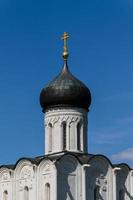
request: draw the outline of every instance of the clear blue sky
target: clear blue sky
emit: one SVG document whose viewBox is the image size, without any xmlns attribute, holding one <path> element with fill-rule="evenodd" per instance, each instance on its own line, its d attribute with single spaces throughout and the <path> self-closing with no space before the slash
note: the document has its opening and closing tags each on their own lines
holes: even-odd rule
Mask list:
<svg viewBox="0 0 133 200">
<path fill-rule="evenodd" d="M 14 163 L 19 158 L 25 156 L 32 157 L 44 154 L 44 144 L 43 115 L 39 103 L 39 94 L 43 86 L 56 75 L 60 70 L 63 62 L 61 57 L 62 49 L 62 42 L 60 38 L 63 32 L 66 31 L 70 34 L 69 45 L 69 50 L 70 54 L 69 61 L 69 67 L 71 72 L 88 85 L 92 93 L 92 103 L 89 114 L 89 152 L 107 155 L 114 162 L 126 162 L 133 165 L 133 55 L 133 0 L 80 0 L 74 1 L 70 0 L 64 1 L 59 0 L 53 1 L 40 0 L 36 1 L 32 0 L 25 0 L 21 1 L 13 0 L 1 0 L 0 3 L 0 139 L 0 163 Z"/>
</svg>

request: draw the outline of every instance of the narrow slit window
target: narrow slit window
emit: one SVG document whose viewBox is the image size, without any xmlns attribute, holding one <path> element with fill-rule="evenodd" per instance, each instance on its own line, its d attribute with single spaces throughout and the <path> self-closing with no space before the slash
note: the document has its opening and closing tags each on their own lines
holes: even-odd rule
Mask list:
<svg viewBox="0 0 133 200">
<path fill-rule="evenodd" d="M 77 125 L 77 148 L 80 152 L 81 150 L 81 123 L 80 121 Z"/>
<path fill-rule="evenodd" d="M 62 125 L 63 139 L 63 150 L 67 149 L 66 148 L 66 122 L 63 122 Z"/>
<path fill-rule="evenodd" d="M 51 184 L 47 183 L 45 185 L 45 194 L 44 195 L 46 199 L 44 200 L 50 200 L 50 185 Z"/>
<path fill-rule="evenodd" d="M 26 186 L 25 185 L 24 192 L 24 200 L 29 200 L 29 188 Z"/>
<path fill-rule="evenodd" d="M 8 193 L 9 192 L 5 191 L 3 193 L 3 200 L 8 200 Z"/>
<path fill-rule="evenodd" d="M 53 151 L 52 150 L 52 124 L 50 122 L 48 126 L 49 128 L 49 134 L 48 132 L 49 136 L 48 134 L 49 142 L 49 152 Z"/>
</svg>

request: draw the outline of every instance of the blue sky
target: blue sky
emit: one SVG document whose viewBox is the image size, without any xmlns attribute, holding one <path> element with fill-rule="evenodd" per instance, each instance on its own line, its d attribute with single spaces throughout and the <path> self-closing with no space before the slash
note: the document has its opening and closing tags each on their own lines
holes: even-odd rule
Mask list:
<svg viewBox="0 0 133 200">
<path fill-rule="evenodd" d="M 57 0 L 42 1 L 26 0 L 21 1 L 13 0 L 1 0 L 0 3 L 0 138 L 0 163 L 15 163 L 16 160 L 23 156 L 32 157 L 44 154 L 44 144 L 43 115 L 39 103 L 39 94 L 43 86 L 55 76 L 61 70 L 63 62 L 61 57 L 62 49 L 62 42 L 60 38 L 63 32 L 66 31 L 70 34 L 69 45 L 69 67 L 72 73 L 85 83 L 90 88 L 92 95 L 92 103 L 89 114 L 89 152 L 107 155 L 113 162 L 126 162 L 133 166 L 133 83 L 133 58 L 132 54 L 133 50 L 133 0 L 85 0 L 83 1 L 79 0 L 75 1 L 69 0 L 65 1 Z"/>
</svg>

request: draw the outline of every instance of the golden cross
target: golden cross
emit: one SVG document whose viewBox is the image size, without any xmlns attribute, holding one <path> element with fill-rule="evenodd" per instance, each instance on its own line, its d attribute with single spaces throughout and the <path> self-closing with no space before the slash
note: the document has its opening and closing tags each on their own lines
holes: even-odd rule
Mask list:
<svg viewBox="0 0 133 200">
<path fill-rule="evenodd" d="M 69 37 L 67 33 L 65 31 L 63 35 L 61 38 L 63 41 L 64 39 L 64 49 L 63 56 L 64 60 L 67 60 L 69 54 L 68 53 L 67 44 L 67 40 Z"/>
</svg>

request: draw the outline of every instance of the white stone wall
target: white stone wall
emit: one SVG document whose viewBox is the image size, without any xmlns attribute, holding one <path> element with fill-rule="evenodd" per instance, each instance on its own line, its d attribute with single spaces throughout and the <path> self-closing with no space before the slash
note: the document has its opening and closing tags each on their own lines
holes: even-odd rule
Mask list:
<svg viewBox="0 0 133 200">
<path fill-rule="evenodd" d="M 86 168 L 86 199 L 89 200 L 89 199 L 93 200 L 95 196 L 100 199 L 111 200 L 112 198 L 112 178 L 111 167 L 108 162 L 104 159 L 100 157 L 96 157 L 90 161 L 90 167 Z M 98 194 L 93 194 L 96 193 Z"/>
<path fill-rule="evenodd" d="M 6 168 L 0 168 L 0 200 L 48 200 L 52 199 L 53 200 L 57 200 L 56 195 L 57 190 L 56 187 L 57 186 L 56 181 L 57 183 L 56 169 L 55 164 L 49 160 L 43 160 L 38 166 L 34 164 L 32 164 L 29 160 L 21 159 L 17 164 L 17 165 L 14 170 L 11 170 L 5 167 Z M 49 183 L 50 189 L 50 199 L 46 199 L 46 195 L 47 191 L 45 189 L 45 185 Z"/>
<path fill-rule="evenodd" d="M 66 155 L 68 156 L 63 156 L 57 164 L 57 171 L 58 175 L 57 182 L 57 199 L 60 200 L 79 200 L 83 199 L 82 196 L 82 170 L 81 165 L 75 157 L 70 155 Z"/>
<path fill-rule="evenodd" d="M 8 169 L 4 167 L 3 166 L 0 170 L 0 200 L 8 200 L 9 198 L 7 199 L 5 198 L 10 197 L 10 199 L 10 200 L 14 200 L 12 196 L 13 192 L 13 171 Z"/>
<path fill-rule="evenodd" d="M 123 164 L 122 166 L 121 164 L 121 169 L 117 172 L 116 179 L 116 187 L 117 187 L 116 191 L 117 195 L 117 199 L 119 199 L 120 196 L 124 196 L 122 197 L 126 200 L 132 200 L 133 198 L 133 196 L 131 194 L 131 189 L 130 184 L 132 184 L 130 180 L 131 180 L 131 174 L 129 169 L 128 166 L 127 166 Z"/>
<path fill-rule="evenodd" d="M 44 160 L 39 164 L 37 172 L 38 176 L 38 185 L 37 183 L 38 191 L 37 189 L 38 194 L 37 197 L 38 195 L 38 200 L 57 200 L 57 172 L 56 167 L 54 163 L 47 159 Z"/>
<path fill-rule="evenodd" d="M 37 179 L 37 175 L 35 169 L 37 168 L 29 161 L 25 160 L 21 160 L 17 165 L 14 172 L 15 184 L 15 195 L 16 199 L 23 200 L 27 192 L 27 196 L 29 196 L 29 199 L 35 200 L 36 198 L 36 192 L 37 186 L 36 188 Z"/>
<path fill-rule="evenodd" d="M 113 166 L 104 156 L 94 156 L 93 158 L 89 159 L 87 163 L 82 163 L 77 156 L 68 153 L 61 156 L 57 159 L 51 161 L 51 160 L 45 157 L 37 163 L 27 159 L 20 159 L 13 170 L 3 166 L 0 169 L 0 200 L 133 200 L 133 171 L 126 165 Z"/>
<path fill-rule="evenodd" d="M 65 150 L 72 151 L 87 152 L 87 114 L 86 110 L 78 108 L 65 108 L 57 109 L 53 108 L 55 109 L 49 109 L 45 114 L 44 122 L 45 126 L 45 154 L 48 154 Z"/>
</svg>

